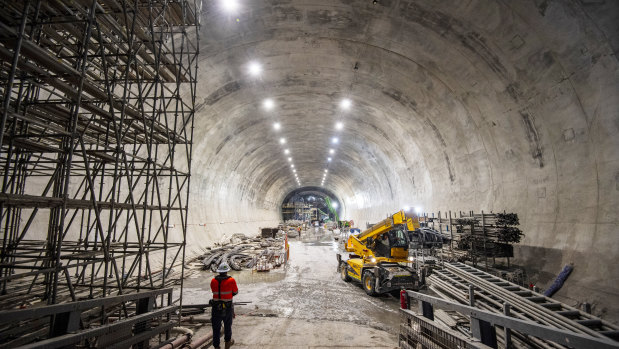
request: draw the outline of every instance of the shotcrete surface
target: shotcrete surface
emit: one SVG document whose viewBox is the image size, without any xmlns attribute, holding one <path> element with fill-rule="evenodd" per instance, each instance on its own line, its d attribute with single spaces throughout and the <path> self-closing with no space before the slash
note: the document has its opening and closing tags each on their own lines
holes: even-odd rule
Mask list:
<svg viewBox="0 0 619 349">
<path fill-rule="evenodd" d="M 236 11 L 225 11 L 218 0 L 203 2 L 190 203 L 187 237 L 190 257 L 207 244 L 219 241 L 227 234 L 254 232 L 257 228 L 276 226 L 281 218 L 281 203 L 288 193 L 301 187 L 318 186 L 328 169 L 323 187 L 335 194 L 340 202 L 341 218 L 353 220 L 359 226 L 375 222 L 407 206 L 427 212 L 505 211 L 518 213 L 525 236 L 516 253 L 514 261 L 536 271 L 536 283 L 546 289 L 566 263 L 576 266 L 568 284 L 555 297 L 571 304 L 592 303 L 594 313 L 619 322 L 619 268 L 614 267 L 618 256 L 619 198 L 619 66 L 616 53 L 619 47 L 619 1 L 523 1 L 347 0 L 241 0 Z M 252 63 L 262 66 L 260 74 L 251 74 Z"/>
<path fill-rule="evenodd" d="M 236 316 L 233 326 L 233 337 L 236 341 L 236 348 L 397 348 L 398 309 L 399 301 L 395 296 L 387 295 L 375 298 L 367 296 L 359 284 L 342 282 L 337 271 L 336 253 L 339 247 L 331 235 L 306 234 L 301 241 L 290 241 L 290 259 L 285 267 L 262 273 L 247 271 L 229 273 L 238 281 L 239 293 L 234 300 L 238 302 L 252 302 L 235 308 Z M 205 303 L 211 298 L 210 281 L 214 273 L 204 271 L 197 278 L 185 280 L 183 299 L 184 304 Z M 203 329 L 210 331 L 210 327 Z"/>
</svg>

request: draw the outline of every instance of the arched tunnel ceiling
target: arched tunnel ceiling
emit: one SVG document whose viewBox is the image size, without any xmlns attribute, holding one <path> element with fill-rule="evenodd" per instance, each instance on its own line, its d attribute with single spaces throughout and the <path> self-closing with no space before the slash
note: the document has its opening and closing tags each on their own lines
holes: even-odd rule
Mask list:
<svg viewBox="0 0 619 349">
<path fill-rule="evenodd" d="M 203 3 L 197 105 L 195 127 L 193 201 L 200 205 L 192 214 L 211 223 L 264 223 L 278 220 L 278 206 L 288 193 L 301 186 L 319 186 L 325 169 L 329 170 L 324 186 L 342 199 L 344 218 L 371 222 L 408 204 L 430 210 L 507 210 L 519 213 L 526 235 L 520 256 L 528 264 L 543 251 L 548 257 L 535 263 L 550 274 L 562 265 L 594 254 L 611 262 L 619 250 L 618 228 L 619 180 L 619 79 L 616 53 L 619 47 L 619 1 L 554 0 L 490 1 L 380 0 L 374 5 L 371 0 L 238 0 L 237 12 L 224 12 L 220 0 Z M 612 276 L 602 291 L 619 299 L 613 280 L 619 280 L 617 269 L 607 270 Z M 249 73 L 249 63 L 260 62 L 263 71 L 257 77 Z M 292 157 L 301 185 L 297 183 L 287 157 Z M 350 110 L 340 108 L 341 99 L 351 99 Z M 271 111 L 262 106 L 267 97 L 275 102 Z M 335 150 L 332 163 L 326 162 L 330 148 Z M 595 279 L 600 275 L 584 274 L 582 280 Z M 330 144 L 331 137 L 339 137 L 339 144 Z M 587 293 L 584 281 L 578 292 Z M 342 121 L 342 131 L 333 127 Z M 280 131 L 272 126 L 281 122 Z M 605 240 L 596 247 L 594 240 Z"/>
<path fill-rule="evenodd" d="M 241 1 L 237 13 L 226 13 L 217 1 L 207 2 L 203 10 L 200 66 L 201 78 L 198 100 L 198 129 L 206 131 L 204 142 L 197 144 L 198 154 L 203 149 L 215 150 L 209 159 L 199 159 L 208 167 L 243 174 L 275 202 L 297 185 L 282 150 L 289 148 L 302 185 L 319 185 L 323 169 L 331 169 L 325 185 L 344 197 L 352 197 L 362 188 L 367 188 L 367 200 L 388 197 L 387 201 L 400 201 L 403 186 L 414 201 L 421 201 L 432 185 L 459 185 L 478 192 L 479 179 L 470 178 L 472 173 L 491 183 L 500 183 L 506 180 L 504 172 L 515 173 L 553 165 L 538 127 L 544 122 L 520 102 L 535 98 L 541 90 L 555 87 L 572 74 L 556 59 L 561 52 L 553 52 L 542 33 L 532 30 L 529 12 L 539 10 L 527 2 L 467 2 L 463 4 L 450 2 L 382 1 L 375 5 L 370 1 Z M 341 139 L 332 163 L 327 163 L 329 140 L 336 135 Z M 247 72 L 249 62 L 260 62 L 264 71 L 257 78 Z M 338 106 L 341 98 L 351 98 L 351 110 L 341 110 Z M 260 106 L 265 98 L 274 99 L 275 107 L 268 111 Z M 505 155 L 515 158 L 505 172 Z M 344 121 L 344 131 L 336 131 L 333 124 Z M 273 128 L 273 122 L 280 122 L 283 128 L 277 133 Z M 286 137 L 285 148 L 277 142 L 280 137 Z M 567 19 L 578 14 L 561 13 Z"/>
</svg>

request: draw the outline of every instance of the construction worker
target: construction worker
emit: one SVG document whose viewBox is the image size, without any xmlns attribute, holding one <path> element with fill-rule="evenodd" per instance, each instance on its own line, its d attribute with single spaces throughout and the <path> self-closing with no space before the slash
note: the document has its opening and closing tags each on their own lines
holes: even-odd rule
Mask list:
<svg viewBox="0 0 619 349">
<path fill-rule="evenodd" d="M 231 270 L 230 267 L 225 261 L 219 265 L 217 271 L 219 274 L 212 279 L 210 284 L 213 295 L 211 302 L 212 312 L 212 320 L 213 344 L 214 348 L 219 349 L 220 347 L 221 324 L 223 321 L 224 327 L 224 333 L 225 349 L 229 349 L 234 343 L 232 336 L 232 323 L 234 315 L 233 302 L 233 298 L 238 292 L 238 288 L 235 279 L 226 274 Z"/>
</svg>

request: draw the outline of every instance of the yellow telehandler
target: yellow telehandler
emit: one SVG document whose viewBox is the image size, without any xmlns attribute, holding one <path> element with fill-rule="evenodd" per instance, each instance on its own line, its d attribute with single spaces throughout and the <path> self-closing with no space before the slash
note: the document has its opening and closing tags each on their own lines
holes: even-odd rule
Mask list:
<svg viewBox="0 0 619 349">
<path fill-rule="evenodd" d="M 404 288 L 418 290 L 424 281 L 423 275 L 418 275 L 414 263 L 414 258 L 409 256 L 410 233 L 420 228 L 419 218 L 407 217 L 404 211 L 400 211 L 358 234 L 349 236 L 345 246 L 345 251 L 352 252 L 347 260 L 343 260 L 341 254 L 337 255 L 339 271 L 342 279 L 347 282 L 354 280 L 361 282 L 366 294 L 373 296 Z"/>
</svg>

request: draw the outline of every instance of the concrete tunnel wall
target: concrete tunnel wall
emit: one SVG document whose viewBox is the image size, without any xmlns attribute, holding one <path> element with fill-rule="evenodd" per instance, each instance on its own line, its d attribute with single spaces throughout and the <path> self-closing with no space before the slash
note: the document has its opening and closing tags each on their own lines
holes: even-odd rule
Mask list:
<svg viewBox="0 0 619 349">
<path fill-rule="evenodd" d="M 343 200 L 343 218 L 354 219 L 361 227 L 405 206 L 417 206 L 428 212 L 452 210 L 505 210 L 518 213 L 526 236 L 517 250 L 518 261 L 537 271 L 542 286 L 547 286 L 565 263 L 575 263 L 575 271 L 558 297 L 571 303 L 593 301 L 595 311 L 616 318 L 619 311 L 619 269 L 614 265 L 619 254 L 618 218 L 619 188 L 619 79 L 616 53 L 619 47 L 619 1 L 435 1 L 381 0 L 374 6 L 371 1 L 332 0 L 242 0 L 237 14 L 224 14 L 216 1 L 206 2 L 203 7 L 188 249 L 189 255 L 198 253 L 199 248 L 238 233 L 255 234 L 258 227 L 273 226 L 281 219 L 279 207 L 286 194 L 298 187 L 282 149 L 289 149 L 303 186 L 318 186 L 325 167 L 330 171 L 324 186 Z M 249 61 L 260 61 L 264 70 L 258 78 L 246 73 Z M 326 161 L 330 137 L 340 137 L 332 163 Z M 337 107 L 342 97 L 353 101 L 350 111 Z M 261 107 L 264 98 L 272 98 L 276 104 L 272 111 Z M 333 129 L 336 121 L 345 123 L 342 131 Z M 280 132 L 272 129 L 275 121 L 282 124 Z M 288 139 L 284 147 L 278 143 L 279 137 Z"/>
</svg>

